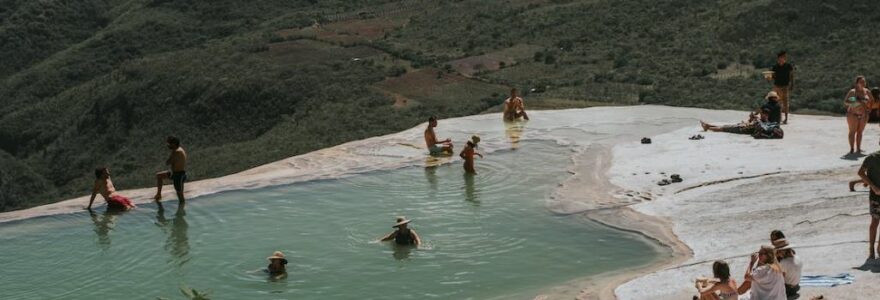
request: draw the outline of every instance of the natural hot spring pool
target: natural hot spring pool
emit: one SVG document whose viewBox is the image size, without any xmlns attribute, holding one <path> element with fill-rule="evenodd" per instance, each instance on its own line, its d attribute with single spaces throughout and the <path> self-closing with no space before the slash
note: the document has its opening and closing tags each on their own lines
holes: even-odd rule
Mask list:
<svg viewBox="0 0 880 300">
<path fill-rule="evenodd" d="M 187 286 L 210 291 L 213 299 L 472 299 L 505 298 L 531 299 L 537 290 L 598 273 L 645 264 L 658 257 L 657 249 L 639 237 L 597 225 L 577 216 L 555 216 L 543 208 L 545 197 L 565 178 L 570 150 L 549 143 L 523 142 L 516 151 L 496 152 L 477 162 L 478 176 L 470 178 L 463 176 L 460 162 L 433 168 L 416 167 L 254 190 L 227 192 L 189 200 L 183 213 L 178 213 L 176 201 L 166 202 L 164 214 L 148 204 L 124 215 L 105 215 L 102 206 L 94 217 L 85 212 L 30 219 L 0 225 L 0 299 L 182 299 L 178 287 Z M 421 250 L 401 250 L 373 240 L 389 232 L 396 215 L 408 216 L 426 244 Z M 287 279 L 273 281 L 260 271 L 273 250 L 283 250 L 290 261 Z"/>
</svg>

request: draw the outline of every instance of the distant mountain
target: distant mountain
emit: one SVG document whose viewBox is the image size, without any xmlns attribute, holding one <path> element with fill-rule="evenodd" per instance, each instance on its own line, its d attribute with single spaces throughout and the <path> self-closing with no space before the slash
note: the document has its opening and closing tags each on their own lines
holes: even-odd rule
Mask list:
<svg viewBox="0 0 880 300">
<path fill-rule="evenodd" d="M 0 0 L 0 180 L 0 211 L 30 207 L 88 193 L 95 166 L 110 166 L 118 188 L 150 187 L 167 154 L 162 141 L 167 134 L 180 136 L 191 157 L 190 179 L 216 177 L 294 155 L 350 141 L 410 128 L 432 115 L 451 117 L 496 110 L 510 86 L 525 91 L 528 107 L 544 108 L 646 103 L 741 109 L 753 107 L 770 87 L 759 74 L 773 63 L 776 50 L 787 49 L 798 69 L 793 108 L 802 112 L 842 112 L 841 97 L 856 75 L 867 75 L 870 84 L 878 75 L 874 41 L 880 17 L 869 1 L 828 2 L 822 1 L 557 0 L 459 1 L 306 0 L 204 1 L 170 0 L 50 0 L 44 1 Z"/>
</svg>

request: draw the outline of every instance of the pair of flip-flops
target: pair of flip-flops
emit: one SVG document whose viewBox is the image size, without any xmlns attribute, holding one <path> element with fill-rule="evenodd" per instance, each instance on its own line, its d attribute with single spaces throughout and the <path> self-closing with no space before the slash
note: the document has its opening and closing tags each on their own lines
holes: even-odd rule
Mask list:
<svg viewBox="0 0 880 300">
<path fill-rule="evenodd" d="M 699 134 L 695 135 L 689 138 L 689 140 L 700 140 L 705 138 L 705 137 Z"/>
</svg>

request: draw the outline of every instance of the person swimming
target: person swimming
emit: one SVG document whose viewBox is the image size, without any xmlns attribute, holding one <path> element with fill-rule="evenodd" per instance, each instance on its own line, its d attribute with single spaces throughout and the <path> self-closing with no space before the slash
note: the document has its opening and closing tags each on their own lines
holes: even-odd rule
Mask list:
<svg viewBox="0 0 880 300">
<path fill-rule="evenodd" d="M 418 235 L 413 229 L 409 229 L 408 224 L 413 220 L 409 220 L 402 216 L 396 218 L 396 224 L 392 227 L 397 229 L 380 239 L 380 241 L 387 241 L 394 240 L 397 245 L 404 245 L 419 246 L 421 243 L 420 237 Z"/>
<path fill-rule="evenodd" d="M 284 254 L 280 251 L 275 251 L 272 256 L 266 257 L 270 262 L 266 270 L 269 274 L 274 275 L 280 275 L 286 273 L 286 265 L 288 262 L 286 259 Z"/>
<path fill-rule="evenodd" d="M 110 178 L 110 172 L 108 168 L 105 167 L 95 168 L 95 173 L 96 179 L 94 183 L 92 194 L 88 205 L 86 209 L 91 211 L 94 200 L 99 193 L 104 199 L 106 201 L 108 210 L 123 210 L 121 211 L 129 210 L 136 207 L 128 198 L 121 195 L 117 192 Z"/>
<path fill-rule="evenodd" d="M 464 169 L 466 173 L 476 174 L 474 159 L 475 155 L 483 159 L 483 155 L 475 151 L 481 139 L 475 135 L 467 143 L 464 149 L 460 153 L 460 157 L 465 160 L 464 165 Z"/>
</svg>

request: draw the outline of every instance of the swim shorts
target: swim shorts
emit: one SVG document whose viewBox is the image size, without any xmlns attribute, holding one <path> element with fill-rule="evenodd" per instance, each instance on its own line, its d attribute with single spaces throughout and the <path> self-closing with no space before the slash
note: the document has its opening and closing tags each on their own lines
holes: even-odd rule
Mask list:
<svg viewBox="0 0 880 300">
<path fill-rule="evenodd" d="M 171 171 L 170 173 L 170 177 L 173 183 L 173 185 L 176 191 L 181 192 L 183 191 L 184 187 L 184 183 L 187 179 L 185 171 L 181 171 L 177 172 Z"/>
<path fill-rule="evenodd" d="M 869 200 L 869 212 L 872 217 L 876 219 L 880 219 L 880 200 L 875 197 L 871 197 Z"/>
<path fill-rule="evenodd" d="M 435 156 L 443 155 L 444 153 L 444 148 L 440 146 L 436 145 L 433 145 L 428 148 L 430 155 Z"/>
<path fill-rule="evenodd" d="M 131 201 L 127 198 L 123 196 L 119 195 L 114 195 L 107 200 L 107 205 L 108 209 L 115 209 L 124 210 L 134 206 Z"/>
</svg>

